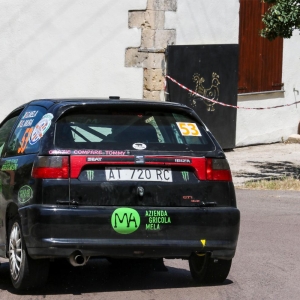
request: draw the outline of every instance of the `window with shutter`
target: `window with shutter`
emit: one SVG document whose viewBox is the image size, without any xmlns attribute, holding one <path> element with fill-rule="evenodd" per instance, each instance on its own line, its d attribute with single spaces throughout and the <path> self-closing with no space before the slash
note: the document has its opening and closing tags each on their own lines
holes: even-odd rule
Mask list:
<svg viewBox="0 0 300 300">
<path fill-rule="evenodd" d="M 281 38 L 276 38 L 273 42 L 259 36 L 259 32 L 263 27 L 262 16 L 268 8 L 270 4 L 263 3 L 259 0 L 240 0 L 240 18 L 239 41 L 240 50 L 239 55 L 239 72 L 238 93 L 248 93 L 280 90 L 283 88 L 282 79 L 282 67 L 283 39 Z"/>
</svg>

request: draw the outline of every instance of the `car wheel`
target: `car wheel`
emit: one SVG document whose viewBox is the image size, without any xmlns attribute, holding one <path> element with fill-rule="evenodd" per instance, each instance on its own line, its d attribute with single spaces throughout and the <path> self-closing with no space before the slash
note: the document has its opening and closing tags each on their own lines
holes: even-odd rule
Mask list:
<svg viewBox="0 0 300 300">
<path fill-rule="evenodd" d="M 190 256 L 189 261 L 189 265 L 191 274 L 194 280 L 198 283 L 202 283 L 204 279 L 206 272 L 209 259 L 209 256 L 206 254 L 201 255 L 194 253 Z"/>
<path fill-rule="evenodd" d="M 9 257 L 10 275 L 13 286 L 18 290 L 27 289 L 40 286 L 46 283 L 47 278 L 49 269 L 49 261 L 44 259 L 40 259 L 34 260 L 28 255 L 23 236 L 22 234 L 20 218 L 17 216 L 10 221 L 9 232 L 9 244 L 8 248 L 9 252 Z"/>
<path fill-rule="evenodd" d="M 223 283 L 226 279 L 229 273 L 231 267 L 232 259 L 228 260 L 216 259 L 210 258 L 207 266 L 207 270 L 204 278 L 204 282 L 210 284 L 219 284 Z"/>
</svg>

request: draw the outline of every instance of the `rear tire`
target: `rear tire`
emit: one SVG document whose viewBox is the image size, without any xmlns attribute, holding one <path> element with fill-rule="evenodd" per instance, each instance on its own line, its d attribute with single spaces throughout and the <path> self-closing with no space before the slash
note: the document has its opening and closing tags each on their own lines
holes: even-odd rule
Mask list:
<svg viewBox="0 0 300 300">
<path fill-rule="evenodd" d="M 189 259 L 189 265 L 191 274 L 195 282 L 196 282 L 199 284 L 203 282 L 207 269 L 207 267 L 209 259 L 209 255 L 208 254 L 198 255 L 196 253 L 192 253 Z"/>
<path fill-rule="evenodd" d="M 24 239 L 22 233 L 21 224 L 19 216 L 15 216 L 10 222 L 9 225 L 9 233 L 8 248 L 10 272 L 10 275 L 13 286 L 18 290 L 28 289 L 41 286 L 46 283 L 49 269 L 49 260 L 41 259 L 34 260 L 28 255 Z"/>
<path fill-rule="evenodd" d="M 207 267 L 206 273 L 204 277 L 204 282 L 210 284 L 219 284 L 223 283 L 226 279 L 229 273 L 231 267 L 232 259 L 228 260 L 216 259 L 210 258 Z"/>
</svg>

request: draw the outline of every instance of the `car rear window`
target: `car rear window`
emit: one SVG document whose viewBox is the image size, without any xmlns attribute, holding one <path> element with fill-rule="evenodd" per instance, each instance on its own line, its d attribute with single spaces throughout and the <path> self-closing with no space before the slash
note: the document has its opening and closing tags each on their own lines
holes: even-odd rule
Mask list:
<svg viewBox="0 0 300 300">
<path fill-rule="evenodd" d="M 213 143 L 206 131 L 204 126 L 189 116 L 178 113 L 153 111 L 133 112 L 103 111 L 104 112 L 90 113 L 69 113 L 58 120 L 56 124 L 55 137 L 55 146 L 59 148 L 70 149 L 120 149 L 139 150 L 138 145 L 142 143 L 145 150 L 166 150 L 173 151 L 196 150 L 212 150 L 215 148 Z"/>
</svg>

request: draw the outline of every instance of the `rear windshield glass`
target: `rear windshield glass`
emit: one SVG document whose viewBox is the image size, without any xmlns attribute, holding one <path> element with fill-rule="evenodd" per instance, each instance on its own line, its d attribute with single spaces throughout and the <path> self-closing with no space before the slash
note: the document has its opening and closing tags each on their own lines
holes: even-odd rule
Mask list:
<svg viewBox="0 0 300 300">
<path fill-rule="evenodd" d="M 197 150 L 213 150 L 215 147 L 203 126 L 189 116 L 177 113 L 167 112 L 124 112 L 105 111 L 97 113 L 71 113 L 59 119 L 56 125 L 55 136 L 55 146 L 59 148 L 68 149 L 107 149 L 112 150 L 116 149 L 141 150 L 163 150 L 174 151 Z"/>
</svg>

